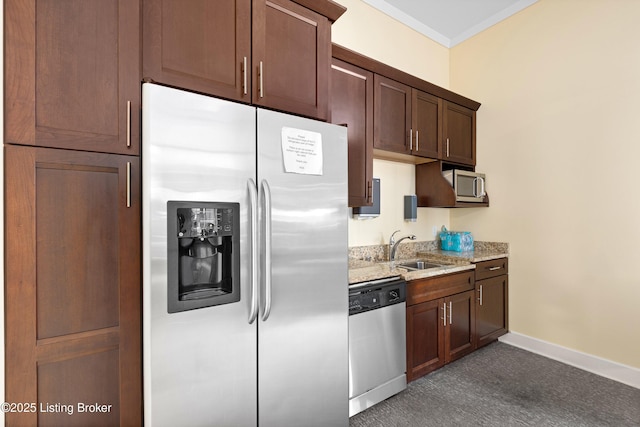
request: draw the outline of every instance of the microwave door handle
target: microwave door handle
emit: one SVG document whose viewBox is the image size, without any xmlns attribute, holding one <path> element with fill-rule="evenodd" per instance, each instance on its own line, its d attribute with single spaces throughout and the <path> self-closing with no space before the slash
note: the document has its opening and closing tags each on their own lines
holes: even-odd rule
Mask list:
<svg viewBox="0 0 640 427">
<path fill-rule="evenodd" d="M 478 177 L 474 177 L 473 181 L 472 192 L 473 197 L 478 197 Z"/>
<path fill-rule="evenodd" d="M 480 176 L 479 180 L 481 184 L 481 188 L 480 197 L 484 197 L 486 195 L 485 186 L 485 179 L 481 177 Z"/>
</svg>

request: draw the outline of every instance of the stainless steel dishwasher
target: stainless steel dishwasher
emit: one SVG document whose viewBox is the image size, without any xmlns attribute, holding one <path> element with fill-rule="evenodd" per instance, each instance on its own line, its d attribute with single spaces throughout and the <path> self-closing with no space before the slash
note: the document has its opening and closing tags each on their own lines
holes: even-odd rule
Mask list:
<svg viewBox="0 0 640 427">
<path fill-rule="evenodd" d="M 398 276 L 390 278 L 349 285 L 349 413 L 350 417 L 405 389 L 407 385 L 406 376 L 406 282 Z"/>
</svg>

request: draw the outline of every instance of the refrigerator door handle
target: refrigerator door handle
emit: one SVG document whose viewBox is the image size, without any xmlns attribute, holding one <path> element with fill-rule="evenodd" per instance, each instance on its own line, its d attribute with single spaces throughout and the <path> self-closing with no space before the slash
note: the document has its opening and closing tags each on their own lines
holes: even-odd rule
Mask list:
<svg viewBox="0 0 640 427">
<path fill-rule="evenodd" d="M 258 194 L 257 187 L 253 179 L 249 179 L 247 184 L 250 202 L 250 209 L 251 231 L 250 235 L 251 245 L 251 294 L 250 292 L 251 303 L 248 323 L 251 324 L 256 320 L 258 313 L 259 298 L 258 277 L 258 272 L 259 268 L 258 263 L 258 206 Z"/>
<path fill-rule="evenodd" d="M 272 286 L 271 275 L 272 272 L 271 267 L 271 192 L 269 184 L 266 180 L 262 180 L 261 185 L 264 196 L 263 200 L 264 206 L 264 237 L 265 253 L 264 260 L 265 264 L 264 273 L 264 306 L 262 314 L 262 320 L 266 321 L 270 314 L 271 309 L 272 293 L 271 284 Z"/>
</svg>

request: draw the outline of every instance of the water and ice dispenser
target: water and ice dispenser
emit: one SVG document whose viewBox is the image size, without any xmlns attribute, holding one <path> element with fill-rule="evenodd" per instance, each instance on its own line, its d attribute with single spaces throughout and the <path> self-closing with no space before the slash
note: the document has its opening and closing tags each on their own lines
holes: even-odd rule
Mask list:
<svg viewBox="0 0 640 427">
<path fill-rule="evenodd" d="M 240 301 L 239 258 L 239 204 L 220 202 L 189 202 L 169 201 L 167 205 L 168 233 L 168 312 L 171 313 Z"/>
</svg>

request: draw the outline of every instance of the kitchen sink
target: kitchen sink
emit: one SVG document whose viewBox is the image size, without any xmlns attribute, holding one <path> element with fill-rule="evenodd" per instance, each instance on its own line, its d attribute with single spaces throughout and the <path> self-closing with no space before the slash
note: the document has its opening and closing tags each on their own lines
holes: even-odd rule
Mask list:
<svg viewBox="0 0 640 427">
<path fill-rule="evenodd" d="M 413 261 L 415 262 L 399 263 L 398 262 L 397 266 L 411 270 L 421 270 L 425 269 L 442 267 L 442 265 L 440 264 L 436 264 L 423 261 Z"/>
</svg>

